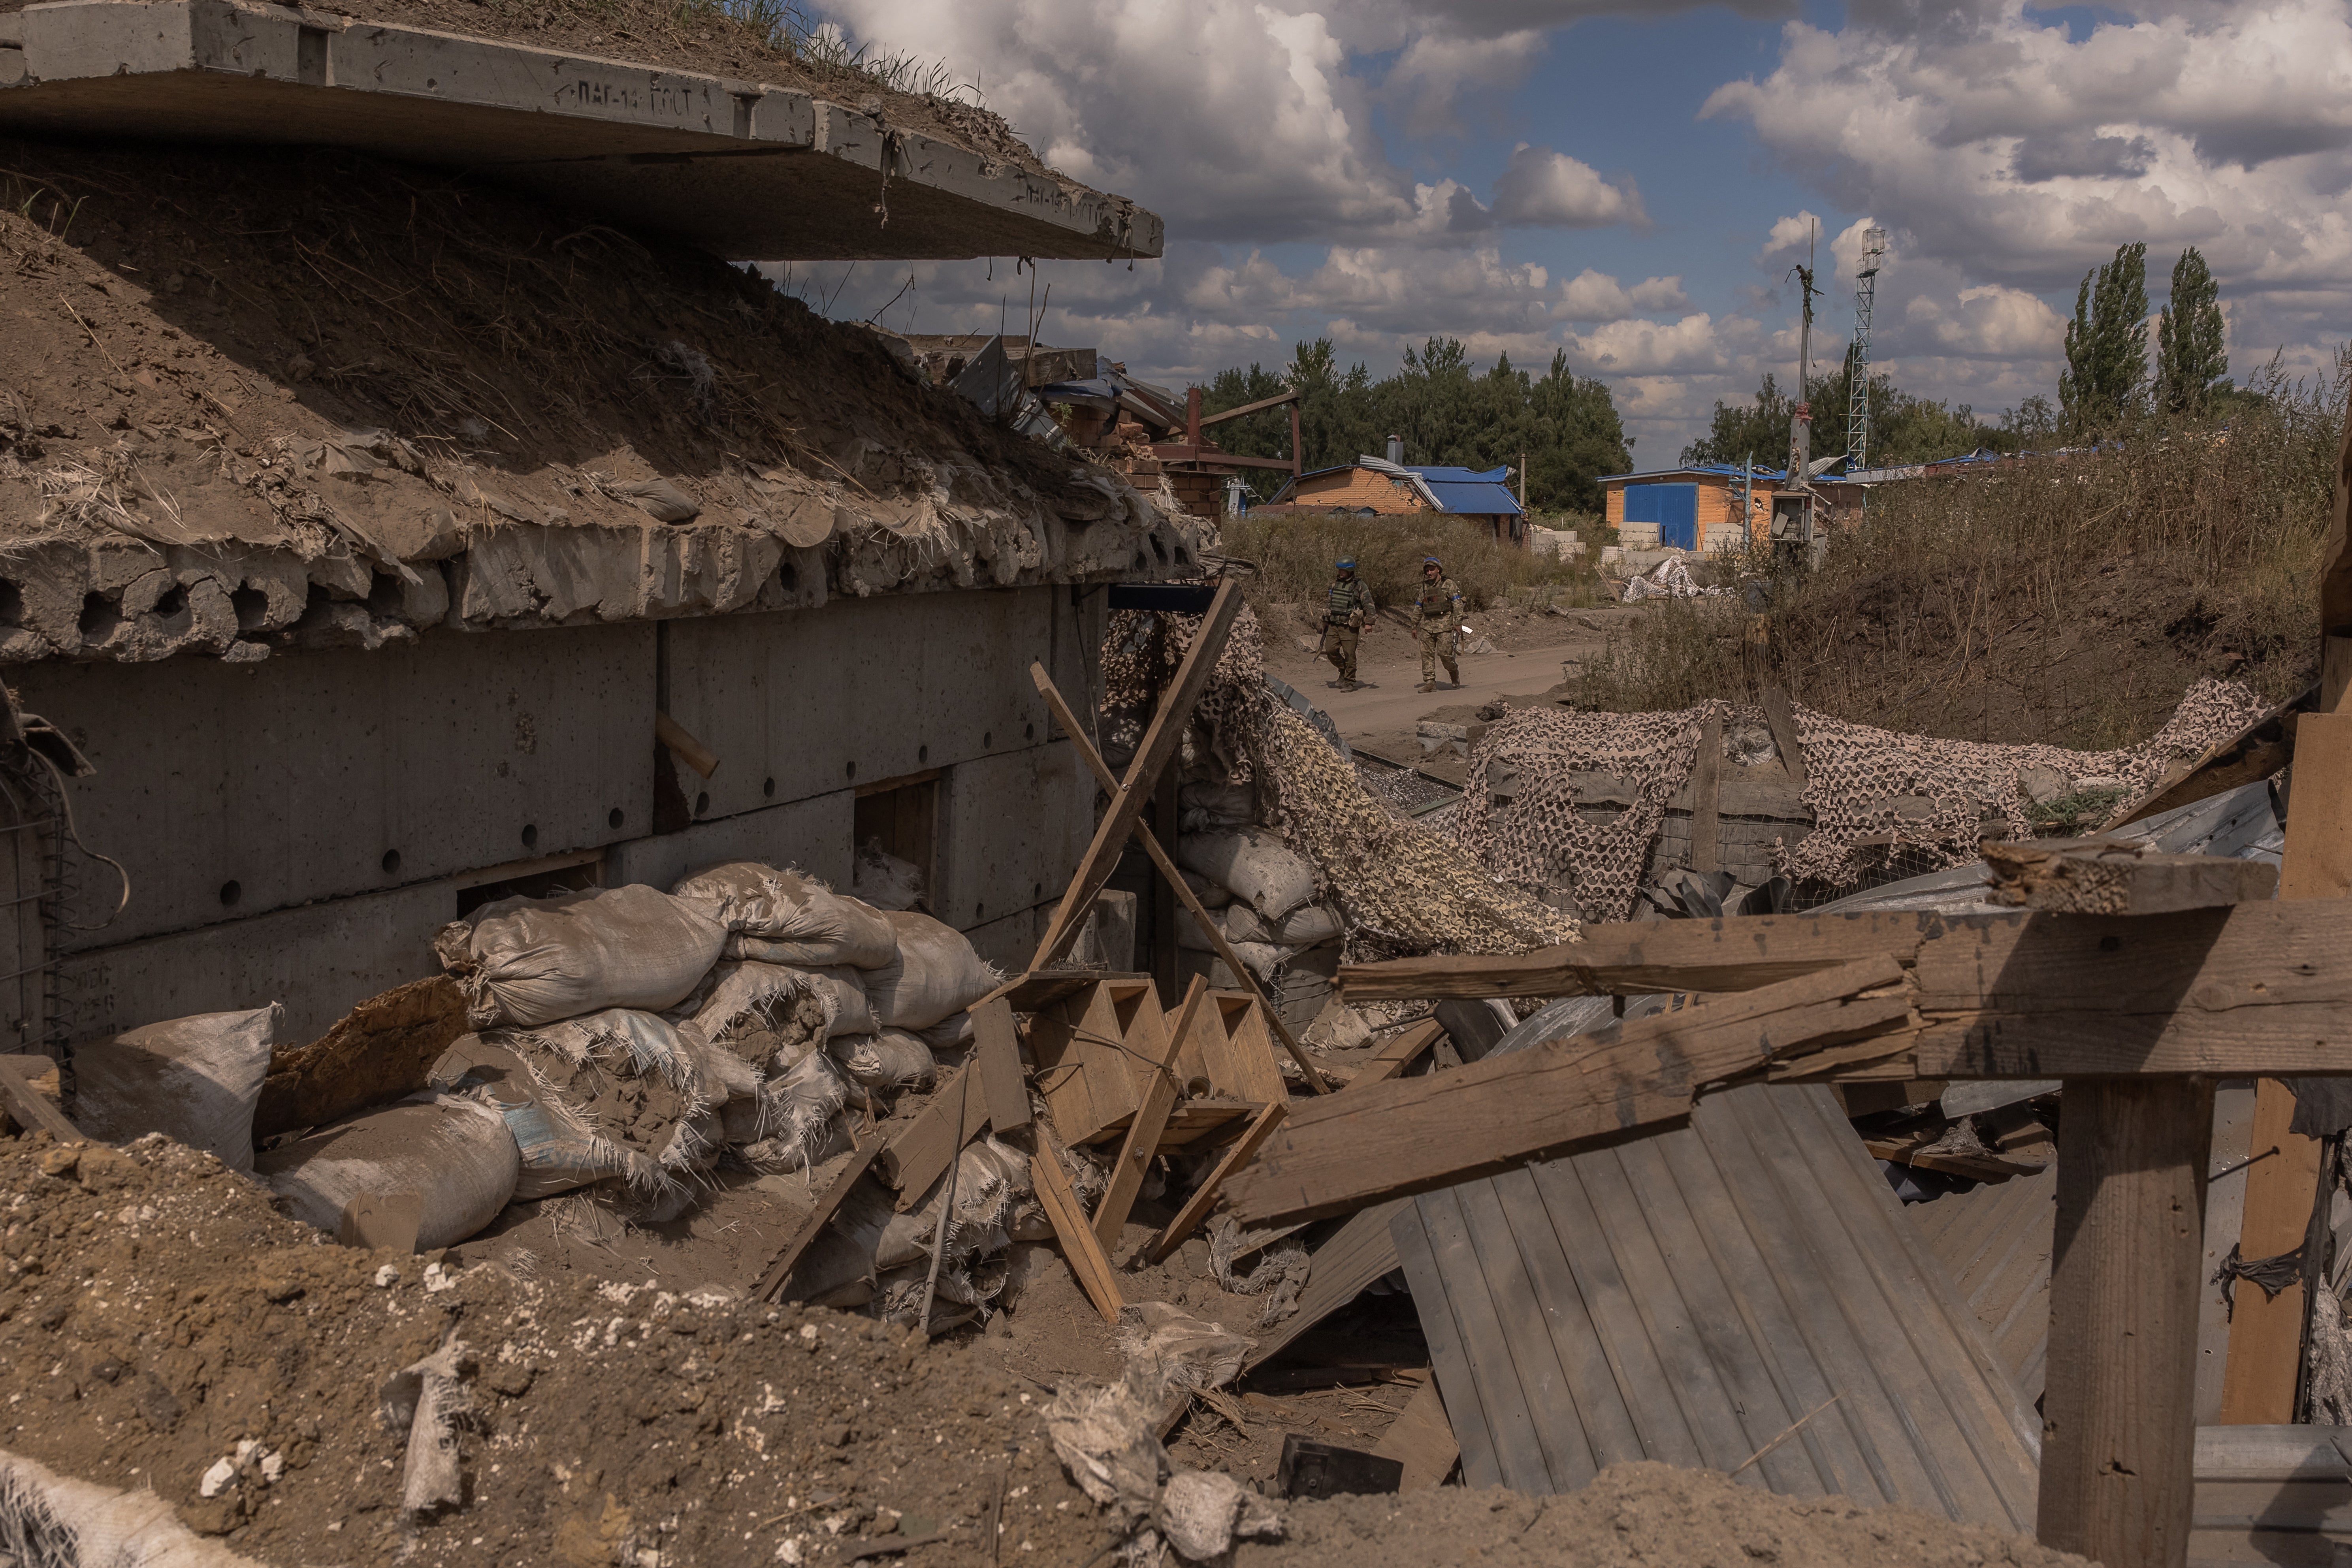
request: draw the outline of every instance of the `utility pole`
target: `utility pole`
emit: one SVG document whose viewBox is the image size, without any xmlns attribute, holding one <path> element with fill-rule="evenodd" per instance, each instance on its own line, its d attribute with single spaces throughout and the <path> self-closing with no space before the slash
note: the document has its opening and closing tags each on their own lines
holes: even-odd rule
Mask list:
<svg viewBox="0 0 2352 1568">
<path fill-rule="evenodd" d="M 1776 563 L 1803 569 L 1813 565 L 1817 548 L 1814 500 L 1811 488 L 1810 334 L 1817 289 L 1814 284 L 1813 248 L 1809 237 L 1809 262 L 1791 268 L 1790 275 L 1799 281 L 1801 303 L 1799 374 L 1790 425 L 1788 469 L 1785 487 L 1775 494 L 1771 534 Z"/>
</svg>

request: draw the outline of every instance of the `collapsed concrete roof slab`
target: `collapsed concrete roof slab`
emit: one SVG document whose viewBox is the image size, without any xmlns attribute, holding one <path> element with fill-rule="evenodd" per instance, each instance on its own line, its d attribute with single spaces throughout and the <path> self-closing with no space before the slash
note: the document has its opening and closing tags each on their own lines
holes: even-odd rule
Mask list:
<svg viewBox="0 0 2352 1568">
<path fill-rule="evenodd" d="M 467 169 L 625 228 L 657 231 L 732 260 L 963 258 L 990 255 L 1080 259 L 1160 256 L 1162 222 L 1132 202 L 884 122 L 880 118 L 785 88 L 297 9 L 205 0 L 53 0 L 0 18 L 0 126 L 37 136 L 345 147 L 399 161 Z"/>
</svg>

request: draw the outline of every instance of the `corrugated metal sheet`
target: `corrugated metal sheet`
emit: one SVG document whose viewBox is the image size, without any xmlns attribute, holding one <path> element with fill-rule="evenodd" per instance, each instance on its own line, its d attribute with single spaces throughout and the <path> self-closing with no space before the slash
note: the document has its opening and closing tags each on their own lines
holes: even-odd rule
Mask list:
<svg viewBox="0 0 2352 1568">
<path fill-rule="evenodd" d="M 1927 1240 L 2016 1383 L 2021 1396 L 2029 1405 L 2040 1400 L 2044 1386 L 2056 1172 L 2054 1165 L 2042 1173 L 1910 1205 L 1906 1213 Z"/>
<path fill-rule="evenodd" d="M 1419 1197 L 1392 1226 L 1471 1483 L 1545 1494 L 1580 1487 L 1607 1463 L 1643 1458 L 1720 1469 L 1787 1496 L 1842 1494 L 1864 1503 L 1903 1503 L 1965 1521 L 2030 1531 L 2034 1523 L 2038 1424 L 1825 1089 L 1752 1087 L 1702 1100 L 1686 1128 Z"/>
</svg>

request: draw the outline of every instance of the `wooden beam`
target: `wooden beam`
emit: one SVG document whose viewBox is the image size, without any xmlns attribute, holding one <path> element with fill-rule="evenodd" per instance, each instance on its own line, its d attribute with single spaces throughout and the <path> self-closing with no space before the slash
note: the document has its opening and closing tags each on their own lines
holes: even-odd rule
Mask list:
<svg viewBox="0 0 2352 1568">
<path fill-rule="evenodd" d="M 1766 1068 L 1778 1054 L 1908 1028 L 1912 1016 L 1900 964 L 1884 955 L 1737 996 L 1616 1026 L 1593 1036 L 1553 1041 L 1420 1079 L 1394 1080 L 1299 1106 L 1284 1132 L 1229 1184 L 1234 1205 L 1244 1223 L 1256 1226 L 1347 1213 L 1379 1200 L 1406 1196 L 1682 1121 L 1699 1086 Z"/>
<path fill-rule="evenodd" d="M 2178 1073 L 2238 1076 L 2343 1073 L 2352 1033 L 2352 900 L 2257 903 L 2164 915 L 2108 917 L 2032 914 L 2021 925 L 1963 926 L 1920 947 L 1917 959 L 1918 1006 L 1931 1025 L 1920 1038 L 1916 1060 L 1919 1078 L 2053 1078 Z"/>
<path fill-rule="evenodd" d="M 1399 1460 L 1404 1468 L 1398 1490 L 1407 1492 L 1441 1485 L 1458 1461 L 1460 1449 L 1433 1375 L 1424 1379 L 1371 1451 L 1381 1457 Z"/>
<path fill-rule="evenodd" d="M 1711 873 L 1720 869 L 1720 825 L 1718 795 L 1723 754 L 1722 721 L 1711 711 L 1703 723 L 1691 777 L 1694 800 L 1690 833 L 1689 868 L 1700 873 Z"/>
<path fill-rule="evenodd" d="M 1446 1031 L 1433 1017 L 1410 1026 L 1376 1052 L 1348 1087 L 1356 1089 L 1399 1076 L 1436 1043 Z"/>
<path fill-rule="evenodd" d="M 1224 1183 L 1253 1158 L 1267 1138 L 1283 1121 L 1288 1110 L 1286 1102 L 1277 1101 L 1267 1104 L 1165 1227 L 1146 1247 L 1142 1255 L 1147 1265 L 1158 1265 L 1202 1223 L 1220 1196 Z"/>
<path fill-rule="evenodd" d="M 2276 1079 L 2265 1078 L 2257 1082 L 2249 1148 L 2255 1154 L 2276 1151 L 2248 1166 L 2237 1242 L 2241 1258 L 2252 1259 L 2289 1253 L 2304 1243 L 2311 1207 L 2320 1195 L 2321 1142 L 2289 1131 L 2296 1102 L 2291 1090 Z M 2291 1424 L 2308 1300 L 2305 1283 L 2298 1278 L 2273 1297 L 2251 1282 L 2239 1281 L 2232 1296 L 2219 1423 L 2224 1426 L 2269 1426 Z"/>
<path fill-rule="evenodd" d="M 916 1118 L 881 1148 L 877 1173 L 898 1192 L 894 1206 L 901 1213 L 916 1206 L 970 1141 L 980 1133 L 989 1119 L 986 1094 L 964 1092 L 974 1069 L 968 1062 L 940 1087 Z"/>
<path fill-rule="evenodd" d="M 2183 1568 L 2194 1511 L 2195 1362 L 2202 1257 L 2205 1174 L 2214 1096 L 2210 1079 L 2079 1080 L 2067 1083 L 2060 1137 L 2037 1534 L 2044 1546 L 2134 1568 Z"/>
<path fill-rule="evenodd" d="M 755 1299 L 767 1301 L 782 1300 L 793 1269 L 835 1215 L 850 1191 L 882 1152 L 883 1141 L 876 1136 L 857 1151 L 825 1190 L 797 1232 L 763 1273 L 755 1289 Z"/>
<path fill-rule="evenodd" d="M 1213 425 L 1243 417 L 1259 412 L 1298 402 L 1301 395 L 1295 390 L 1216 414 L 1203 416 L 1199 422 L 1200 426 L 1204 428 Z"/>
<path fill-rule="evenodd" d="M 1033 1117 L 1019 1056 L 1017 1027 L 1012 1005 L 1003 999 L 977 1003 L 970 1010 L 974 1022 L 975 1044 L 971 1065 L 978 1070 L 982 1099 L 988 1121 L 999 1136 L 1029 1126 Z"/>
<path fill-rule="evenodd" d="M 1159 1058 L 1149 1063 L 1150 1078 L 1142 1099 L 1112 1165 L 1109 1179 L 1093 1221 L 1096 1237 L 1107 1251 L 1115 1248 L 1179 1094 L 1171 1067 L 1200 1010 L 1206 993 L 1206 980 L 1195 974 L 1172 1026 L 1165 1032 Z"/>
<path fill-rule="evenodd" d="M 2199 760 L 2168 770 L 2146 796 L 2107 825 L 2111 830 L 2270 776 L 2290 762 L 2298 716 L 2290 704 L 2268 712 L 2234 739 L 2223 742 Z"/>
<path fill-rule="evenodd" d="M 1350 1000 L 1641 994 L 1661 992 L 1727 993 L 1756 989 L 1876 954 L 1891 953 L 1908 961 L 1925 940 L 1961 926 L 2023 922 L 2025 916 L 1948 917 L 1914 910 L 1854 914 L 1775 915 L 1586 925 L 1579 941 L 1507 956 L 1434 956 L 1340 966 L 1338 979 Z"/>
<path fill-rule="evenodd" d="M 33 1087 L 35 1080 L 58 1069 L 58 1062 L 43 1055 L 0 1055 L 0 1102 L 13 1121 L 26 1131 L 47 1131 L 61 1142 L 86 1142 L 86 1136 L 47 1097 Z"/>
<path fill-rule="evenodd" d="M 1305 1076 L 1309 1091 L 1319 1095 L 1329 1088 L 1250 972 L 1223 935 L 1221 923 L 1203 907 L 1157 837 L 1139 821 L 1139 815 L 1133 827 L 1147 852 L 1180 901 L 1192 913 L 1239 984 L 1249 990 L 1264 1006 L 1269 1026 Z M 1075 750 L 1106 788 L 1116 789 L 1109 771 L 1042 665 L 1032 663 L 1032 679 Z"/>
<path fill-rule="evenodd" d="M 1760 700 L 1775 744 L 1789 779 L 1801 789 L 1807 781 L 1807 772 L 1793 717 L 1792 708 L 1787 693 L 1778 687 L 1765 687 L 1760 694 Z"/>
<path fill-rule="evenodd" d="M 1066 1258 L 1083 1289 L 1107 1321 L 1117 1324 L 1124 1305 L 1110 1262 L 1104 1254 L 1088 1223 L 1051 1140 L 1040 1139 L 1040 1148 L 1032 1160 L 1033 1187 L 1054 1229 Z"/>
<path fill-rule="evenodd" d="M 1238 577 L 1228 576 L 1222 582 L 1136 753 L 1124 781 L 1115 792 L 1029 966 L 1033 971 L 1045 969 L 1066 953 L 1088 907 L 1111 873 L 1122 847 L 1139 824 L 1142 809 L 1160 774 L 1174 760 L 1190 717 L 1210 679 L 1242 604 Z"/>
<path fill-rule="evenodd" d="M 1983 843 L 1979 849 L 1991 872 L 1990 901 L 2036 910 L 2110 915 L 2162 913 L 2271 900 L 2277 887 L 2277 869 L 2266 863 L 2227 857 L 2160 854 L 2138 846 L 2096 837 L 2015 843 Z"/>
</svg>

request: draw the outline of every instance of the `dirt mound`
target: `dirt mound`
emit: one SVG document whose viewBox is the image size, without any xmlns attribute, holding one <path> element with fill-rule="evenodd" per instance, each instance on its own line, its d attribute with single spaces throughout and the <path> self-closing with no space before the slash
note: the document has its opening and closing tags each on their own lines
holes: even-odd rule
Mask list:
<svg viewBox="0 0 2352 1568">
<path fill-rule="evenodd" d="M 1405 1497 L 1350 1497 L 1288 1506 L 1288 1541 L 1273 1549 L 1244 1542 L 1234 1557 L 1236 1568 L 1279 1563 L 1286 1568 L 1371 1568 L 1473 1561 L 1500 1568 L 1608 1568 L 1620 1564 L 1667 1563 L 1681 1568 L 1746 1568 L 1763 1563 L 1784 1568 L 2060 1568 L 2086 1560 L 2044 1548 L 2031 1540 L 1902 1509 L 1864 1510 L 1839 1497 L 1801 1501 L 1782 1499 L 1724 1475 L 1645 1462 L 1611 1466 L 1580 1492 L 1538 1500 L 1506 1490 L 1443 1489 Z"/>
<path fill-rule="evenodd" d="M 532 1270 L 527 1257 L 467 1268 L 443 1252 L 415 1257 L 341 1247 L 274 1211 L 268 1194 L 205 1156 L 154 1137 L 120 1151 L 35 1136 L 0 1142 L 0 1390 L 9 1412 L 0 1446 L 80 1480 L 156 1491 L 190 1525 L 261 1563 L 548 1564 L 673 1568 L 837 1561 L 860 1538 L 946 1536 L 901 1558 L 918 1568 L 974 1563 L 980 1523 L 1003 1484 L 1003 1561 L 1077 1564 L 1093 1561 L 1118 1535 L 1062 1471 L 1038 1417 L 1050 1388 L 1008 1366 L 1003 1345 L 971 1330 L 933 1344 L 872 1321 L 814 1309 L 752 1307 L 728 1287 L 661 1289 Z M 1584 1494 L 1546 1500 L 1454 1489 L 1288 1506 L 1292 1541 L 1277 1548 L 1244 1547 L 1238 1562 L 1380 1565 L 1444 1562 L 1666 1561 L 1916 1565 L 2074 1563 L 2022 1541 L 1897 1511 L 1863 1512 L 1837 1500 L 1791 1504 L 1720 1477 L 1646 1465 L 1615 1468 Z M 465 1503 L 434 1518 L 402 1513 L 405 1439 L 379 1413 L 384 1381 L 453 1340 L 462 1341 L 467 1414 L 457 1429 Z"/>
<path fill-rule="evenodd" d="M 0 365 L 0 658 L 150 658 L 182 650 L 247 659 L 283 646 L 374 646 L 448 619 L 470 626 L 555 624 L 820 604 L 831 594 L 1061 580 L 1134 570 L 1186 553 L 1185 529 L 1107 473 L 991 425 L 964 399 L 921 383 L 866 331 L 828 322 L 758 276 L 691 250 L 587 224 L 463 179 L 332 153 L 230 156 L 208 151 L 104 151 L 0 140 L 0 308 L 15 351 Z"/>
</svg>

